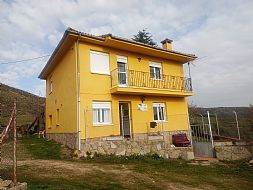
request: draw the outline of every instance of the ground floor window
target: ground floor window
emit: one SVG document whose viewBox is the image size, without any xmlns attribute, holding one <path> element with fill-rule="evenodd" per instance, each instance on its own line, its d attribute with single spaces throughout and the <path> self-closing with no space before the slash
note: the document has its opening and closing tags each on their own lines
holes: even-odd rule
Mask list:
<svg viewBox="0 0 253 190">
<path fill-rule="evenodd" d="M 112 123 L 111 114 L 111 102 L 93 102 L 93 125 L 107 125 Z"/>
<path fill-rule="evenodd" d="M 153 103 L 153 108 L 154 120 L 157 121 L 164 121 L 166 120 L 165 115 L 165 104 L 163 103 Z"/>
<path fill-rule="evenodd" d="M 53 127 L 52 126 L 52 115 L 49 115 L 49 128 Z"/>
</svg>

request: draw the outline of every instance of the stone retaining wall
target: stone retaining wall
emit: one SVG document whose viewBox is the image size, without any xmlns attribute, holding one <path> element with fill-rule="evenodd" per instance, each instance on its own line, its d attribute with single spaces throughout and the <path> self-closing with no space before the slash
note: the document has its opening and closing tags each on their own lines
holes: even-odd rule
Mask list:
<svg viewBox="0 0 253 190">
<path fill-rule="evenodd" d="M 46 137 L 47 139 L 51 139 L 61 144 L 68 146 L 69 148 L 76 149 L 77 145 L 77 134 L 75 133 L 46 133 Z"/>
<path fill-rule="evenodd" d="M 236 160 L 252 158 L 253 156 L 253 145 L 217 145 L 216 143 L 215 149 L 217 158 L 220 160 Z"/>
<path fill-rule="evenodd" d="M 89 139 L 85 140 L 81 140 L 81 150 L 84 157 L 87 152 L 92 153 L 107 154 L 124 155 L 128 156 L 129 155 L 137 154 L 142 155 L 150 153 L 156 153 L 161 156 L 165 158 L 171 158 L 194 159 L 192 147 L 173 147 L 172 142 L 172 135 L 180 133 L 186 133 L 189 140 L 190 138 L 188 131 L 174 131 L 172 132 L 164 132 L 164 136 L 157 133 L 133 134 L 133 137 L 129 139 L 125 139 L 120 136 L 112 136 L 96 138 Z M 46 136 L 48 139 L 52 139 L 56 141 L 73 149 L 76 149 L 77 137 L 76 133 L 47 133 Z"/>
<path fill-rule="evenodd" d="M 148 140 L 149 139 L 132 138 L 134 139 L 124 139 L 121 137 L 108 137 L 85 140 L 82 140 L 81 151 L 85 157 L 87 152 L 91 153 L 108 154 L 113 154 L 118 155 L 127 156 L 135 154 L 144 155 L 150 153 L 155 153 L 165 158 L 180 158 L 188 160 L 194 158 L 193 151 L 192 147 L 171 147 L 171 144 L 164 140 L 157 137 L 161 136 L 152 136 L 152 138 Z"/>
</svg>

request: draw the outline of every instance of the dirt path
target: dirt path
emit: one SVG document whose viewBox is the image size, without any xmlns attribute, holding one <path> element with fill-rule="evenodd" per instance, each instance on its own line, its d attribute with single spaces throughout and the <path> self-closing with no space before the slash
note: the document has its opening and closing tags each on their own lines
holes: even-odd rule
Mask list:
<svg viewBox="0 0 253 190">
<path fill-rule="evenodd" d="M 150 185 L 158 187 L 162 189 L 173 190 L 199 190 L 203 189 L 206 190 L 215 189 L 210 187 L 198 188 L 194 188 L 174 183 L 169 183 L 165 181 L 156 181 L 144 173 L 139 173 L 134 171 L 131 165 L 121 165 L 123 164 L 115 165 L 105 165 L 99 164 L 93 165 L 95 164 L 86 163 L 75 161 L 48 160 L 25 160 L 18 162 L 18 166 L 22 168 L 26 168 L 27 172 L 36 174 L 42 177 L 53 177 L 71 179 L 76 179 L 77 177 L 90 176 L 95 176 L 100 173 L 105 174 L 109 176 L 115 176 L 114 179 L 119 182 L 124 186 L 130 189 L 136 189 L 136 180 L 151 183 Z"/>
</svg>

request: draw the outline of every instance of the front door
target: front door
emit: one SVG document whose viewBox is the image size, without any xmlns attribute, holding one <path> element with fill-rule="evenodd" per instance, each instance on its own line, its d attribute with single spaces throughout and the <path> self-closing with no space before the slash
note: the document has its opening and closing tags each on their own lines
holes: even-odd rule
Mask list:
<svg viewBox="0 0 253 190">
<path fill-rule="evenodd" d="M 119 103 L 120 117 L 120 131 L 121 135 L 125 138 L 129 138 L 131 137 L 130 120 L 130 103 L 124 102 L 125 103 L 121 102 L 123 103 Z"/>
<path fill-rule="evenodd" d="M 122 62 L 118 62 L 117 65 L 118 63 L 118 79 L 119 85 L 124 86 L 128 85 L 127 84 L 127 64 Z"/>
</svg>

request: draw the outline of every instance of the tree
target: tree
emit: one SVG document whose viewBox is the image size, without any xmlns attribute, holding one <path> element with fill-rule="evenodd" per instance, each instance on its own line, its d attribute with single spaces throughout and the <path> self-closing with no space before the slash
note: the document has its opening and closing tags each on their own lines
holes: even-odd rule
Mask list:
<svg viewBox="0 0 253 190">
<path fill-rule="evenodd" d="M 157 46 L 156 42 L 153 41 L 152 36 L 149 32 L 146 31 L 146 29 L 144 29 L 140 31 L 135 35 L 134 34 L 134 38 L 131 39 L 137 42 L 139 42 L 153 46 L 157 47 L 155 46 Z"/>
</svg>

